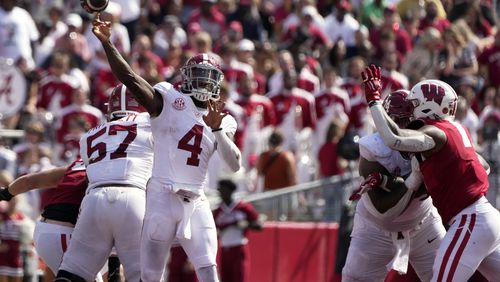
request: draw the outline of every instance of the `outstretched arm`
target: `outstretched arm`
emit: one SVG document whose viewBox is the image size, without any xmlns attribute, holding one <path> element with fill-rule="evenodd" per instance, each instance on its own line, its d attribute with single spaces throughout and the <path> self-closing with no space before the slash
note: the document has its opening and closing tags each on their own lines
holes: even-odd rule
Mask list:
<svg viewBox="0 0 500 282">
<path fill-rule="evenodd" d="M 373 119 L 377 130 L 383 139 L 385 144 L 392 149 L 400 151 L 413 152 L 421 152 L 433 149 L 436 145 L 434 139 L 430 136 L 422 132 L 414 130 L 400 129 L 396 123 L 388 116 L 381 104 L 380 99 L 381 84 L 380 67 L 376 67 L 375 65 L 366 68 L 362 75 L 365 87 L 365 95 L 370 108 Z"/>
<path fill-rule="evenodd" d="M 66 167 L 60 167 L 52 169 L 25 175 L 18 178 L 5 188 L 0 191 L 0 200 L 9 200 L 14 196 L 21 194 L 34 189 L 41 188 L 55 188 L 60 180 L 62 179 L 66 170 Z"/>
<path fill-rule="evenodd" d="M 160 94 L 155 92 L 154 88 L 145 80 L 134 72 L 127 62 L 119 52 L 110 39 L 111 31 L 111 23 L 101 21 L 98 14 L 94 21 L 92 30 L 95 35 L 100 41 L 104 49 L 113 73 L 117 78 L 121 82 L 127 87 L 141 105 L 145 107 L 152 117 L 158 116 L 160 114 L 163 107 L 163 100 Z"/>
</svg>

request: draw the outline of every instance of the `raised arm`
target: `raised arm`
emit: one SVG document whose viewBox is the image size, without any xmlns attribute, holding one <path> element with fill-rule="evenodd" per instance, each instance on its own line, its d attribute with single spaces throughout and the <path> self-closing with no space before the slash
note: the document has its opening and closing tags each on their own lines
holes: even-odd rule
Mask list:
<svg viewBox="0 0 500 282">
<path fill-rule="evenodd" d="M 4 200 L 9 201 L 13 197 L 31 190 L 39 188 L 55 188 L 60 180 L 62 179 L 66 170 L 66 167 L 59 167 L 53 169 L 25 175 L 20 177 L 15 180 L 7 187 L 0 190 L 0 200 Z"/>
<path fill-rule="evenodd" d="M 373 119 L 377 130 L 383 139 L 385 144 L 392 149 L 400 151 L 413 152 L 422 152 L 430 150 L 434 148 L 436 144 L 432 136 L 420 131 L 399 128 L 397 124 L 389 117 L 382 106 L 380 99 L 381 84 L 380 67 L 376 67 L 375 65 L 366 68 L 362 75 L 364 81 L 365 91 L 365 95 L 370 108 Z"/>
<path fill-rule="evenodd" d="M 163 107 L 163 100 L 160 94 L 156 92 L 152 86 L 145 80 L 133 71 L 127 62 L 119 52 L 110 39 L 111 33 L 111 22 L 105 22 L 101 21 L 98 14 L 94 21 L 92 30 L 96 37 L 100 40 L 105 52 L 112 71 L 119 81 L 123 83 L 130 91 L 134 95 L 136 100 L 143 106 L 144 106 L 152 117 L 158 116 L 160 114 Z"/>
</svg>

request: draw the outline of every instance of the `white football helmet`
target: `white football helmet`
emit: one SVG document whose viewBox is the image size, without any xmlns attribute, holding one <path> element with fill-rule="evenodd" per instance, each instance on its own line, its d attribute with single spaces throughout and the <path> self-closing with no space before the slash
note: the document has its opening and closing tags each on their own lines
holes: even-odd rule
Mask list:
<svg viewBox="0 0 500 282">
<path fill-rule="evenodd" d="M 458 96 L 453 88 L 448 84 L 442 81 L 430 79 L 428 80 L 424 80 L 416 84 L 410 91 L 408 98 L 414 105 L 414 118 L 428 118 L 437 120 L 454 118 L 457 107 Z"/>
</svg>

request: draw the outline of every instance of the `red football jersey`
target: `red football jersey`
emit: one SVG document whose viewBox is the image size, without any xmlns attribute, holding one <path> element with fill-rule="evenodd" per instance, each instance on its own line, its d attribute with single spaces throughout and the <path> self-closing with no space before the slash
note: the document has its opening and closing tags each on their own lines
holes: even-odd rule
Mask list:
<svg viewBox="0 0 500 282">
<path fill-rule="evenodd" d="M 85 193 L 88 183 L 85 167 L 81 158 L 77 158 L 66 170 L 62 180 L 60 180 L 56 188 L 44 191 L 43 198 L 42 209 L 45 209 L 47 206 L 55 204 L 69 204 L 80 205 Z"/>
<path fill-rule="evenodd" d="M 301 128 L 310 127 L 314 129 L 316 125 L 316 115 L 314 101 L 314 97 L 310 94 L 299 88 L 294 88 L 291 94 L 281 94 L 271 97 L 271 100 L 274 106 L 276 117 L 277 124 L 280 125 L 283 121 L 286 115 L 291 110 L 292 104 L 296 104 L 296 105 L 301 107 L 302 111 Z"/>
<path fill-rule="evenodd" d="M 428 191 L 445 224 L 462 210 L 470 205 L 486 194 L 488 189 L 488 177 L 486 172 L 478 158 L 474 149 L 469 133 L 464 127 L 457 123 L 444 120 L 437 120 L 425 119 L 426 124 L 435 126 L 444 131 L 447 137 L 447 143 L 441 150 L 422 162 L 420 168 L 424 177 L 424 181 Z"/>
</svg>

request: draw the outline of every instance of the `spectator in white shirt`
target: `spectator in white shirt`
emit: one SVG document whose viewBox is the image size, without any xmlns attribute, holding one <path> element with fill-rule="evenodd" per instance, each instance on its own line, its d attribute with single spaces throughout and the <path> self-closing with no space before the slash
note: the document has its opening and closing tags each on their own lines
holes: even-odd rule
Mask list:
<svg viewBox="0 0 500 282">
<path fill-rule="evenodd" d="M 356 44 L 356 33 L 360 27 L 360 25 L 356 19 L 350 14 L 351 7 L 348 1 L 341 0 L 336 4 L 336 9 L 332 10 L 331 14 L 325 18 L 325 32 L 329 39 L 334 44 L 339 40 L 343 40 L 345 44 L 347 49 L 351 48 L 355 48 Z"/>
<path fill-rule="evenodd" d="M 0 57 L 11 59 L 16 62 L 24 61 L 29 69 L 33 69 L 35 65 L 33 58 L 32 45 L 39 37 L 39 33 L 31 16 L 26 10 L 15 6 L 16 0 L 2 0 L 0 3 Z"/>
</svg>

